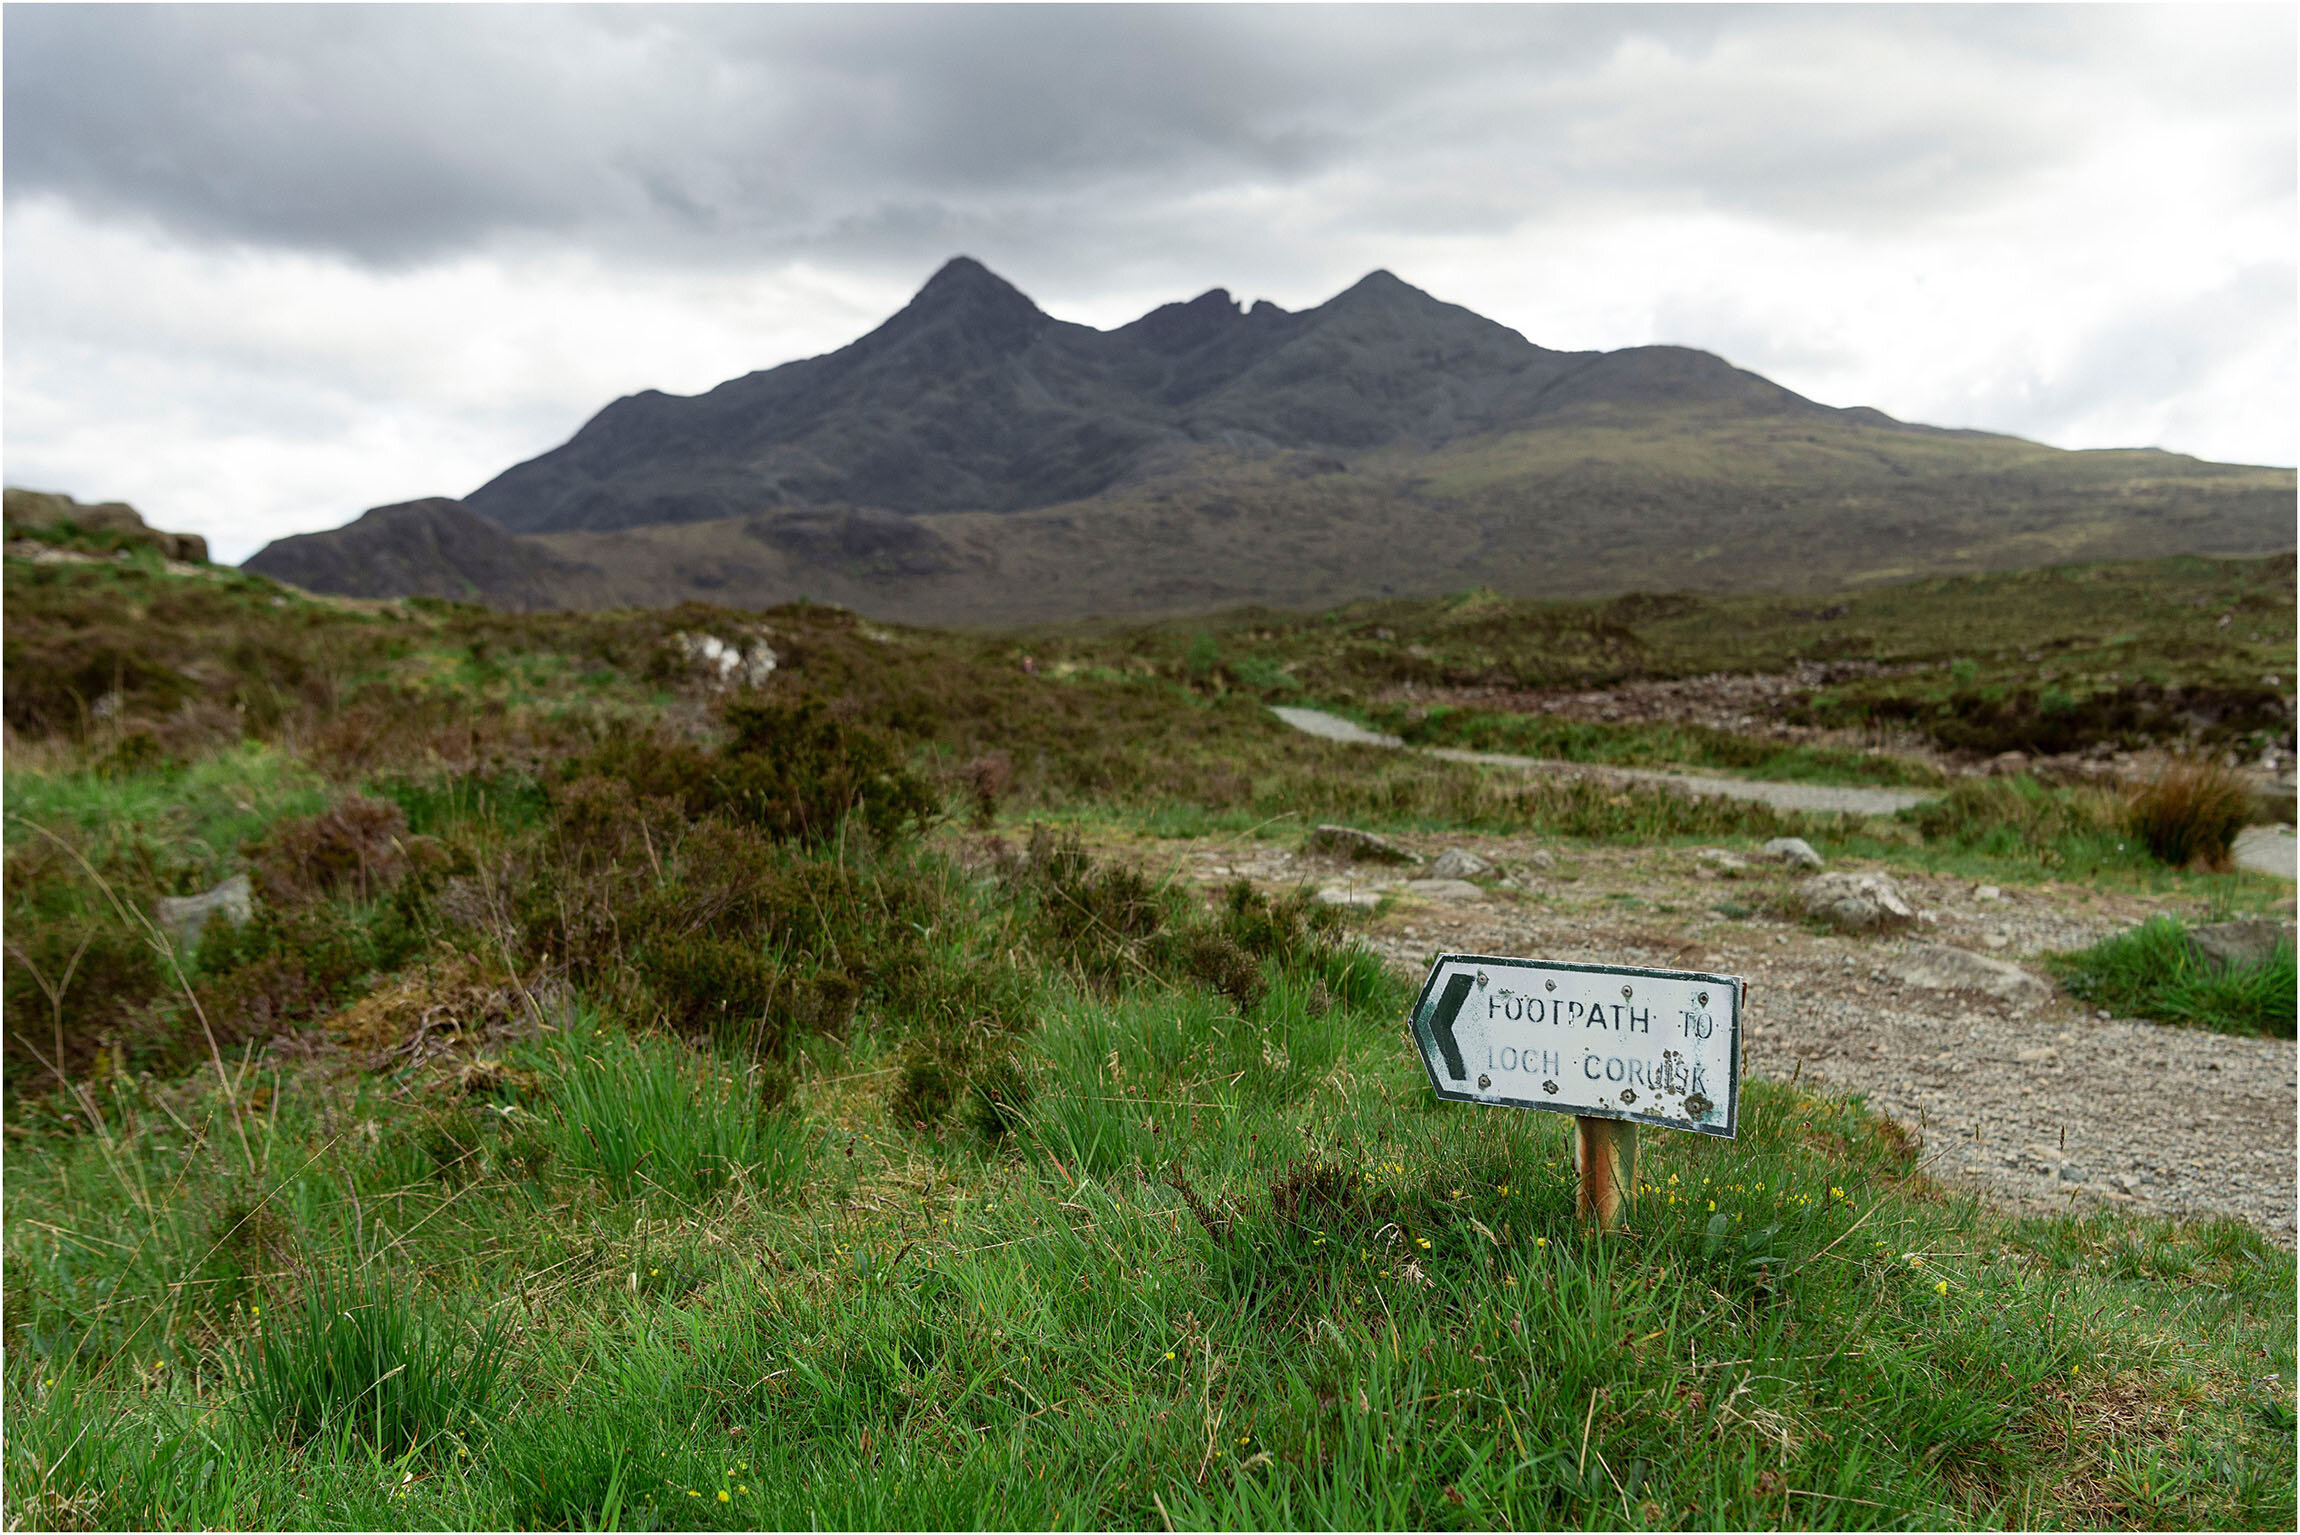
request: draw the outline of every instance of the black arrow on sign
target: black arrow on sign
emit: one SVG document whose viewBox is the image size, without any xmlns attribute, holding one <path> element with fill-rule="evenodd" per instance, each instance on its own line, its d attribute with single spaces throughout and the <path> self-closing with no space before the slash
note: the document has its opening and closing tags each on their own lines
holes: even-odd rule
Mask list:
<svg viewBox="0 0 2300 1535">
<path fill-rule="evenodd" d="M 1466 1080 L 1467 1073 L 1453 1025 L 1476 981 L 1471 974 L 1458 972 L 1449 978 L 1433 1012 L 1428 1019 L 1428 1025 L 1445 1061 L 1450 1076 L 1456 1080 Z"/>
</svg>

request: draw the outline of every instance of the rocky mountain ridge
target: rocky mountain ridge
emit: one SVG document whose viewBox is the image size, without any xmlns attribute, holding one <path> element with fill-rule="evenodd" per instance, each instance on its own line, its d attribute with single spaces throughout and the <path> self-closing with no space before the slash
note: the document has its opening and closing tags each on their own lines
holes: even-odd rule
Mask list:
<svg viewBox="0 0 2300 1535">
<path fill-rule="evenodd" d="M 2210 464 L 2155 449 L 2075 454 L 2000 435 L 1902 423 L 1874 409 L 1825 407 L 1702 351 L 1666 346 L 1559 352 L 1378 270 L 1316 308 L 1242 307 L 1220 288 L 1105 332 L 1055 319 L 978 262 L 948 262 L 902 310 L 847 348 L 736 378 L 692 398 L 647 391 L 611 403 L 563 445 L 507 470 L 467 496 L 383 507 L 343 529 L 278 541 L 248 566 L 323 592 L 463 596 L 513 607 L 655 605 L 694 597 L 747 606 L 810 596 L 920 623 L 1003 624 L 1193 611 L 1250 603 L 1295 607 L 1486 585 L 1521 596 L 1650 589 L 1817 589 L 1936 572 L 2178 553 L 2258 554 L 2292 547 L 2293 471 Z"/>
</svg>

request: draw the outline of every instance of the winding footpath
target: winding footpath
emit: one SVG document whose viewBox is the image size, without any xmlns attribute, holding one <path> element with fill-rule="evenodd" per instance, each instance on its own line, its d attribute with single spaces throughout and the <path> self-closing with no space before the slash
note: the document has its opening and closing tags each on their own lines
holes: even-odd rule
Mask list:
<svg viewBox="0 0 2300 1535">
<path fill-rule="evenodd" d="M 1428 755 L 1442 759 L 1529 771 L 1570 772 L 1622 781 L 1657 784 L 1680 792 L 1761 802 L 1780 810 L 1888 816 L 1934 797 L 1914 790 L 1836 786 L 1743 779 L 1678 772 L 1579 763 L 1506 754 L 1443 748 L 1419 748 Z M 2300 872 L 2300 848 L 2290 827 L 2248 827 L 2237 839 L 2233 855 L 2239 867 L 2293 881 Z M 1405 750 L 1407 746 L 1399 737 L 1369 730 L 1339 715 L 1303 707 L 1276 707 L 1271 711 L 1290 727 L 1336 742 Z"/>
</svg>

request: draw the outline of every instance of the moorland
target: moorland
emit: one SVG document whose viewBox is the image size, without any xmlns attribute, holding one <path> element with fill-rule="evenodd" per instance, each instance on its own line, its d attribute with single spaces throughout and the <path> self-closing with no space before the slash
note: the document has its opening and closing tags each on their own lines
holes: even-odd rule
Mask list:
<svg viewBox="0 0 2300 1535">
<path fill-rule="evenodd" d="M 1756 1056 L 1738 1140 L 1651 1136 L 1629 1229 L 1601 1238 L 1575 1223 L 1566 1120 L 1437 1104 L 1399 1027 L 1432 913 L 1401 887 L 1355 906 L 1257 875 L 1336 820 L 1424 848 L 1483 839 L 1550 860 L 1479 898 L 1602 945 L 1700 940 L 1719 952 L 1818 944 L 1772 874 L 1693 888 L 1697 851 L 1755 866 L 1767 838 L 1800 835 L 1833 864 L 2056 901 L 2071 888 L 2172 924 L 2290 909 L 2290 883 L 2224 867 L 2233 824 L 2278 807 L 2227 791 L 2227 763 L 2291 753 L 2292 558 L 2193 559 L 1953 577 L 1802 597 L 1507 600 L 1489 592 L 1163 623 L 960 634 L 878 622 L 831 604 L 516 612 L 442 601 L 336 599 L 60 525 L 12 540 L 6 562 L 6 1493 L 28 1527 L 1352 1525 L 2289 1527 L 2294 1515 L 2293 1257 L 2257 1223 L 2091 1196 L 2039 1212 L 1956 1185 L 1913 1127 L 1784 1061 Z M 1831 816 L 1333 744 L 1279 725 L 1269 702 L 1310 702 L 1437 741 L 1939 790 L 1900 817 Z M 1763 708 L 1690 720 L 1580 717 L 1563 701 L 1723 673 L 1796 678 Z M 2209 828 L 2166 841 L 2140 812 L 2201 775 L 2222 786 Z M 245 904 L 188 933 L 159 906 L 245 878 Z M 1664 859 L 1670 888 L 1601 886 Z M 2283 1007 L 2242 1026 L 2290 1036 L 2288 944 Z M 2093 1017 L 2061 994 L 2056 1028 Z"/>
</svg>

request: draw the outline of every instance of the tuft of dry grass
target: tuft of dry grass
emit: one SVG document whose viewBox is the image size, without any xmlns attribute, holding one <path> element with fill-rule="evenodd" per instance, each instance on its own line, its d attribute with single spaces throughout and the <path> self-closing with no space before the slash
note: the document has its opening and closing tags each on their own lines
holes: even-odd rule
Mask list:
<svg viewBox="0 0 2300 1535">
<path fill-rule="evenodd" d="M 2171 763 L 2158 777 L 2133 793 L 2127 809 L 2129 827 L 2163 863 L 2176 867 L 2198 866 L 2219 871 L 2229 867 L 2235 837 L 2249 821 L 2254 793 L 2242 775 L 2212 760 L 2188 760 Z"/>
</svg>

